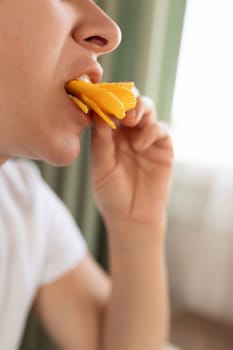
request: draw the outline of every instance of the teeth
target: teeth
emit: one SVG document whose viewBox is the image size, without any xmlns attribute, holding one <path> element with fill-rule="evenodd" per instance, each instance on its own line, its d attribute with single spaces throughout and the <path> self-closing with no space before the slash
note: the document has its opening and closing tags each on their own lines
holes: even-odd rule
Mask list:
<svg viewBox="0 0 233 350">
<path fill-rule="evenodd" d="M 88 74 L 82 74 L 82 75 L 75 79 L 80 80 L 87 82 L 91 82 L 91 80 Z"/>
</svg>

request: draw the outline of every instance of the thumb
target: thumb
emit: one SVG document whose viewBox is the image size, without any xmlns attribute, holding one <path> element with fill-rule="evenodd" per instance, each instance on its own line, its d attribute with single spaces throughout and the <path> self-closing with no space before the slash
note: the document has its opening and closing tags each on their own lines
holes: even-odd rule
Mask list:
<svg viewBox="0 0 233 350">
<path fill-rule="evenodd" d="M 96 181 L 98 181 L 109 173 L 114 167 L 116 163 L 115 150 L 115 144 L 113 135 L 113 131 L 109 125 L 108 125 L 98 117 L 99 118 L 95 118 L 95 124 L 92 130 L 91 144 L 92 158 L 92 167 L 93 175 Z"/>
</svg>

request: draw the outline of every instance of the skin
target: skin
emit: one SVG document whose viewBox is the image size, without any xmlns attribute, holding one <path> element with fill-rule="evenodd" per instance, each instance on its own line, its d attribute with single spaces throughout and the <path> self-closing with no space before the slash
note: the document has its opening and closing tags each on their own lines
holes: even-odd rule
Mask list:
<svg viewBox="0 0 233 350">
<path fill-rule="evenodd" d="M 97 56 L 112 50 L 120 43 L 120 32 L 117 26 L 99 9 L 90 1 L 32 0 L 4 0 L 0 2 L 1 35 L 0 55 L 1 59 L 0 74 L 1 78 L 0 87 L 1 104 L 0 108 L 1 138 L 0 145 L 1 155 L 5 157 L 16 155 L 44 160 L 57 165 L 63 165 L 68 164 L 77 158 L 80 149 L 79 138 L 80 133 L 87 124 L 79 111 L 73 107 L 64 91 L 64 85 L 68 80 L 85 72 L 89 73 L 94 80 L 101 78 L 101 68 L 97 62 Z"/>
<path fill-rule="evenodd" d="M 35 308 L 45 327 L 61 349 L 104 350 L 120 350 L 162 349 L 168 333 L 168 311 L 166 277 L 166 267 L 164 261 L 164 241 L 166 225 L 166 209 L 170 191 L 173 165 L 173 151 L 171 139 L 167 128 L 157 121 L 155 109 L 151 100 L 140 95 L 135 109 L 129 112 L 116 131 L 112 131 L 107 125 L 93 115 L 95 123 L 92 133 L 92 171 L 93 189 L 97 205 L 105 223 L 108 233 L 111 276 L 106 275 L 88 254 L 78 266 L 54 282 L 40 288 L 35 298 Z M 120 29 L 90 0 L 1 0 L 0 5 L 0 125 L 0 160 L 2 164 L 9 158 L 16 156 L 42 160 L 58 166 L 71 164 L 78 156 L 80 149 L 80 134 L 83 129 L 90 126 L 90 119 L 84 117 L 80 110 L 72 104 L 64 91 L 64 84 L 70 79 L 87 72 L 95 83 L 101 79 L 102 70 L 97 61 L 99 56 L 115 49 L 120 41 Z"/>
</svg>

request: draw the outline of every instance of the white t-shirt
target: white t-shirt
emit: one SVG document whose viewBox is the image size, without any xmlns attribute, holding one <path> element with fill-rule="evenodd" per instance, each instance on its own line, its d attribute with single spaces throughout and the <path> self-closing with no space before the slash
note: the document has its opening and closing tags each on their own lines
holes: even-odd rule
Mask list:
<svg viewBox="0 0 233 350">
<path fill-rule="evenodd" d="M 27 316 L 39 286 L 51 282 L 66 273 L 82 259 L 87 250 L 86 244 L 74 220 L 62 202 L 52 191 L 42 179 L 36 166 L 32 162 L 21 160 L 11 160 L 0 166 L 0 350 L 14 350 L 18 349 L 24 329 Z"/>
</svg>

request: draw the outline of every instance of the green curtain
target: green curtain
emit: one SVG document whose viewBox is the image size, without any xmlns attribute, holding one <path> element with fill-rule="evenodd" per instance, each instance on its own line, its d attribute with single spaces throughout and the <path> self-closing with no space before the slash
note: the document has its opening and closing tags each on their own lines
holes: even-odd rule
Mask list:
<svg viewBox="0 0 233 350">
<path fill-rule="evenodd" d="M 131 80 L 135 82 L 141 93 L 151 96 L 155 101 L 160 118 L 169 121 L 180 43 L 186 0 L 107 0 L 96 1 L 119 25 L 122 31 L 123 40 L 117 51 L 102 58 L 101 62 L 104 68 L 104 80 L 111 81 Z M 103 223 L 97 212 L 92 196 L 90 182 L 90 133 L 87 129 L 81 137 L 81 153 L 77 161 L 68 167 L 57 168 L 38 162 L 43 177 L 64 201 L 77 221 L 85 237 L 90 251 L 103 267 L 107 270 L 107 251 L 106 237 Z M 24 336 L 22 341 L 21 350 L 52 350 L 57 349 L 45 334 L 34 315 L 30 314 Z"/>
</svg>

